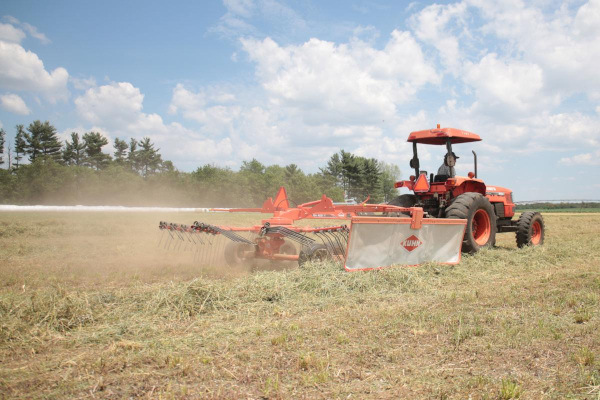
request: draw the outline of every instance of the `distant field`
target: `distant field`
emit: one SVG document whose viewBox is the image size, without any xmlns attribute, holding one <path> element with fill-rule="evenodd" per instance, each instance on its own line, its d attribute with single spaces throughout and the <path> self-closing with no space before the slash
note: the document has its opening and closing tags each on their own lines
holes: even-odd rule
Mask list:
<svg viewBox="0 0 600 400">
<path fill-rule="evenodd" d="M 198 218 L 211 223 L 257 224 L 261 216 L 222 214 L 25 213 L 0 213 L 0 398 L 235 398 L 299 398 L 566 399 L 599 399 L 600 395 L 600 214 L 553 214 L 545 215 L 547 229 L 545 246 L 517 250 L 513 234 L 500 234 L 495 248 L 467 257 L 457 266 L 429 264 L 416 268 L 398 268 L 349 274 L 333 264 L 313 264 L 304 269 L 292 268 L 260 272 L 194 264 L 191 251 L 174 253 L 158 247 L 158 220 L 189 223 Z"/>
<path fill-rule="evenodd" d="M 600 213 L 600 208 L 575 208 L 553 209 L 538 209 L 533 208 L 529 209 L 523 209 L 517 210 L 517 212 L 532 211 L 539 211 L 545 213 Z"/>
</svg>

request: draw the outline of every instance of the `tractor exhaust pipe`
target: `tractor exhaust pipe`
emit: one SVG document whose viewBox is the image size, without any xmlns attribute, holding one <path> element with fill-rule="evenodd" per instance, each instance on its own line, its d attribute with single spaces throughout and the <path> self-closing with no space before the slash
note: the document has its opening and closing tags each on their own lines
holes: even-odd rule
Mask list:
<svg viewBox="0 0 600 400">
<path fill-rule="evenodd" d="M 476 178 L 478 177 L 477 166 L 477 155 L 475 151 L 472 151 L 472 152 L 474 156 L 474 177 Z"/>
</svg>

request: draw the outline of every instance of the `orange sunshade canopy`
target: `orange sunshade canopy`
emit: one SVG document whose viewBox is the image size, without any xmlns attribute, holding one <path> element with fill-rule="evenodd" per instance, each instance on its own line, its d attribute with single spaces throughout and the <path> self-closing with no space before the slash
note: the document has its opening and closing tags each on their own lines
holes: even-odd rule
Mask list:
<svg viewBox="0 0 600 400">
<path fill-rule="evenodd" d="M 449 137 L 452 144 L 478 141 L 482 140 L 479 135 L 466 131 L 453 128 L 436 128 L 438 129 L 433 129 L 411 132 L 407 140 L 409 142 L 437 145 L 445 145 Z"/>
</svg>

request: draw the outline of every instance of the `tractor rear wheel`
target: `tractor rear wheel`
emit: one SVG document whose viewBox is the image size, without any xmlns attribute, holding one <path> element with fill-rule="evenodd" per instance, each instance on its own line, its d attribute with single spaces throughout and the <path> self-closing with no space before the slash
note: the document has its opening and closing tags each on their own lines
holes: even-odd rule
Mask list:
<svg viewBox="0 0 600 400">
<path fill-rule="evenodd" d="M 497 229 L 496 218 L 493 207 L 487 198 L 479 193 L 470 192 L 461 194 L 455 198 L 451 205 L 445 209 L 446 218 L 462 219 L 466 219 L 467 223 L 462 248 L 462 253 L 475 253 L 484 247 L 491 247 L 495 245 L 495 237 Z"/>
<path fill-rule="evenodd" d="M 521 248 L 525 246 L 535 246 L 543 244 L 545 233 L 545 227 L 542 215 L 538 212 L 528 211 L 522 213 L 519 218 L 517 224 L 516 242 L 518 247 Z"/>
<path fill-rule="evenodd" d="M 403 194 L 393 199 L 387 203 L 389 205 L 403 207 L 413 207 L 416 203 L 416 196 L 411 194 Z M 384 216 L 396 217 L 405 215 L 410 216 L 410 213 L 385 213 Z"/>
</svg>

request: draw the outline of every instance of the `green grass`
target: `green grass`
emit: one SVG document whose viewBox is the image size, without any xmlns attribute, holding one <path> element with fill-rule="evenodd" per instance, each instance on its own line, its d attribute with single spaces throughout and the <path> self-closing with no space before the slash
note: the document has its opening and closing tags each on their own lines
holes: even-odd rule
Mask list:
<svg viewBox="0 0 600 400">
<path fill-rule="evenodd" d="M 220 214 L 195 215 L 0 213 L 0 398 L 112 398 L 135 397 L 162 398 L 351 398 L 595 399 L 600 393 L 600 215 L 560 214 L 544 216 L 548 228 L 544 247 L 516 249 L 513 234 L 498 235 L 497 248 L 466 257 L 457 266 L 427 264 L 417 268 L 397 268 L 348 274 L 333 264 L 313 264 L 302 270 L 297 268 L 252 272 L 247 268 L 204 267 L 194 263 L 190 252 L 172 253 L 158 247 L 158 220 L 191 223 L 195 218 L 212 223 L 259 224 L 261 216 Z M 328 221 L 311 221 L 326 226 Z"/>
</svg>

